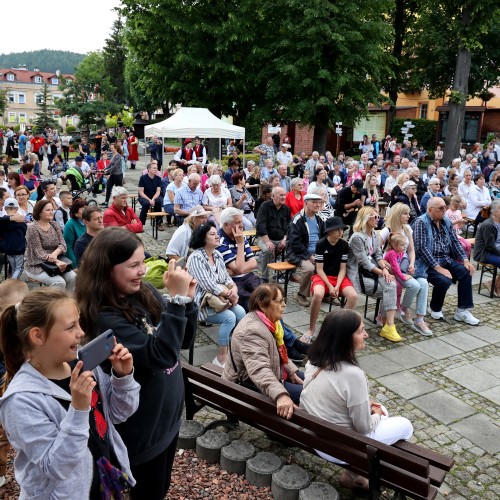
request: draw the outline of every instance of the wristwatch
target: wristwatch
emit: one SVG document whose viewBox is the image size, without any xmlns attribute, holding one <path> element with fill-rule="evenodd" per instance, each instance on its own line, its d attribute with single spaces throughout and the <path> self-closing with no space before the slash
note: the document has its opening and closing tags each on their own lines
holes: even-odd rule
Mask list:
<svg viewBox="0 0 500 500">
<path fill-rule="evenodd" d="M 166 295 L 165 294 L 165 298 L 167 302 L 174 304 L 181 305 L 185 305 L 190 303 L 194 300 L 190 297 L 186 296 L 176 295 L 173 297 Z"/>
</svg>

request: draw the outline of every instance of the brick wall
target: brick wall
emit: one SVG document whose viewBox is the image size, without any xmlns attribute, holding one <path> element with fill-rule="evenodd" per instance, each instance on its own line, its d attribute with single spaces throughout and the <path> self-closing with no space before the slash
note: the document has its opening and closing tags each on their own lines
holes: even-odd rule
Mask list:
<svg viewBox="0 0 500 500">
<path fill-rule="evenodd" d="M 485 138 L 487 133 L 493 132 L 500 135 L 500 109 L 496 109 L 494 110 L 486 110 L 483 121 L 482 127 L 481 136 Z"/>
</svg>

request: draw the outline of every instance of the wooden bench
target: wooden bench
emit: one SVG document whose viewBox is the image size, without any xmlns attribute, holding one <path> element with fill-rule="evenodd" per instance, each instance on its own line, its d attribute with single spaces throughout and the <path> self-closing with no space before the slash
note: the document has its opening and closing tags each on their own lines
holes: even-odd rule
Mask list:
<svg viewBox="0 0 500 500">
<path fill-rule="evenodd" d="M 256 229 L 249 229 L 251 230 L 247 230 L 243 231 L 243 235 L 247 238 L 250 245 L 254 244 L 253 243 L 253 241 L 256 236 Z"/>
<path fill-rule="evenodd" d="M 282 276 L 284 280 L 284 289 L 285 301 L 287 297 L 288 285 L 292 271 L 296 269 L 297 266 L 286 261 L 284 262 L 275 262 L 267 264 L 268 269 L 272 270 L 276 272 L 276 279 L 278 283 Z"/>
<path fill-rule="evenodd" d="M 128 197 L 131 201 L 131 206 L 135 213 L 136 209 L 138 198 L 138 194 L 129 194 Z"/>
<path fill-rule="evenodd" d="M 153 238 L 158 239 L 158 230 L 160 222 L 162 217 L 168 215 L 166 212 L 162 211 L 158 212 L 148 212 L 147 215 L 147 219 L 151 219 L 152 227 L 152 234 Z"/>
<path fill-rule="evenodd" d="M 255 245 L 253 245 L 250 247 L 253 253 L 256 254 L 261 251 L 263 250 L 259 247 L 261 246 Z"/>
<path fill-rule="evenodd" d="M 381 486 L 387 486 L 402 495 L 408 495 L 415 499 L 428 500 L 434 499 L 449 470 L 453 465 L 453 459 L 411 443 L 400 441 L 391 447 L 311 415 L 301 409 L 295 410 L 290 421 L 277 416 L 275 403 L 266 396 L 220 378 L 221 369 L 209 363 L 199 368 L 183 363 L 183 373 L 186 391 L 186 417 L 189 421 L 205 404 L 229 416 L 229 422 L 214 422 L 211 427 L 223 425 L 234 427 L 241 421 L 261 430 L 287 444 L 313 453 L 317 450 L 346 462 L 345 468 L 369 478 L 369 499 L 379 499 Z"/>
</svg>

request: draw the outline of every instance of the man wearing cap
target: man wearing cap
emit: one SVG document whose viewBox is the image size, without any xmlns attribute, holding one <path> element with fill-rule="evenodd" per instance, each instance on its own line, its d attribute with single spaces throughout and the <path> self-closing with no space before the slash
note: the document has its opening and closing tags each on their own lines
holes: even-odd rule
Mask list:
<svg viewBox="0 0 500 500">
<path fill-rule="evenodd" d="M 262 203 L 258 211 L 256 226 L 256 235 L 259 239 L 258 244 L 262 251 L 259 257 L 259 267 L 262 277 L 267 281 L 269 277 L 269 270 L 266 265 L 275 257 L 275 253 L 283 251 L 286 245 L 287 229 L 291 218 L 289 208 L 285 205 L 286 193 L 284 189 L 278 186 L 272 189 L 271 199 Z"/>
<path fill-rule="evenodd" d="M 347 242 L 342 239 L 343 231 L 348 228 L 339 217 L 332 217 L 325 222 L 325 236 L 317 242 L 315 252 L 316 274 L 312 276 L 311 290 L 313 295 L 311 305 L 309 331 L 300 339 L 304 342 L 311 341 L 314 334 L 321 303 L 326 294 L 333 298 L 346 297 L 345 309 L 355 309 L 358 297 L 353 285 L 346 275 L 349 246 Z"/>
<path fill-rule="evenodd" d="M 293 159 L 291 152 L 288 149 L 288 145 L 286 144 L 282 144 L 281 147 L 276 156 L 276 160 L 281 166 L 281 164 L 285 165 L 288 169 L 292 163 Z"/>
<path fill-rule="evenodd" d="M 260 159 L 259 163 L 262 170 L 265 166 L 265 161 L 268 159 L 272 161 L 274 165 L 274 153 L 273 140 L 271 136 L 267 136 L 264 143 L 254 148 L 254 152 L 260 154 Z"/>
<path fill-rule="evenodd" d="M 188 165 L 195 164 L 197 160 L 195 152 L 192 147 L 192 138 L 187 138 L 184 142 L 184 147 L 178 150 L 174 157 L 174 159 L 182 170 L 187 174 L 187 169 Z"/>
<path fill-rule="evenodd" d="M 417 185 L 412 181 L 406 181 L 402 187 L 402 191 L 395 199 L 393 205 L 396 203 L 402 203 L 410 207 L 410 217 L 408 223 L 412 224 L 415 219 L 421 214 L 421 210 L 416 196 L 417 190 Z"/>
<path fill-rule="evenodd" d="M 204 210 L 202 206 L 198 205 L 193 208 L 185 219 L 183 224 L 175 231 L 170 240 L 166 249 L 166 255 L 168 260 L 173 259 L 178 260 L 183 257 L 187 259 L 189 248 L 189 243 L 193 230 L 201 225 L 206 223 L 211 212 Z"/>
<path fill-rule="evenodd" d="M 343 188 L 338 193 L 335 208 L 335 215 L 342 218 L 343 222 L 348 226 L 352 226 L 356 217 L 358 209 L 362 207 L 362 203 L 361 199 L 363 191 L 363 181 L 360 179 L 355 179 L 351 185 Z"/>
<path fill-rule="evenodd" d="M 322 206 L 322 198 L 320 195 L 311 193 L 304 196 L 304 208 L 296 214 L 288 228 L 287 242 L 286 247 L 286 258 L 288 262 L 298 265 L 294 275 L 300 284 L 297 297 L 297 301 L 301 306 L 308 307 L 310 303 L 311 278 L 314 272 L 316 243 L 324 236 L 324 223 L 322 219 L 318 214 Z"/>
<path fill-rule="evenodd" d="M 24 262 L 24 256 L 26 245 L 25 237 L 27 229 L 27 225 L 23 217 L 17 213 L 19 206 L 18 201 L 14 198 L 6 198 L 3 209 L 6 214 L 1 218 L 2 224 L 1 232 L 4 238 L 2 242 L 2 252 L 6 255 L 12 270 L 12 279 L 18 279 L 22 273 Z"/>
</svg>

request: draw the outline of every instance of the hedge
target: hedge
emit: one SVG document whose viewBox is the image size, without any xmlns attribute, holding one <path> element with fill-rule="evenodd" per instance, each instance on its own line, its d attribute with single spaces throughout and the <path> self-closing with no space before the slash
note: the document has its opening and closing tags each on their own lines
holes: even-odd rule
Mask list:
<svg viewBox="0 0 500 500">
<path fill-rule="evenodd" d="M 419 119 L 412 119 L 411 122 L 416 127 L 410 129 L 413 136 L 409 139 L 418 141 L 418 146 L 423 145 L 427 151 L 434 151 L 436 144 L 436 138 L 438 122 L 433 120 Z M 405 127 L 404 122 L 410 120 L 406 118 L 394 118 L 391 124 L 389 135 L 399 138 L 398 142 L 402 142 L 404 134 L 401 133 L 401 128 Z"/>
</svg>

